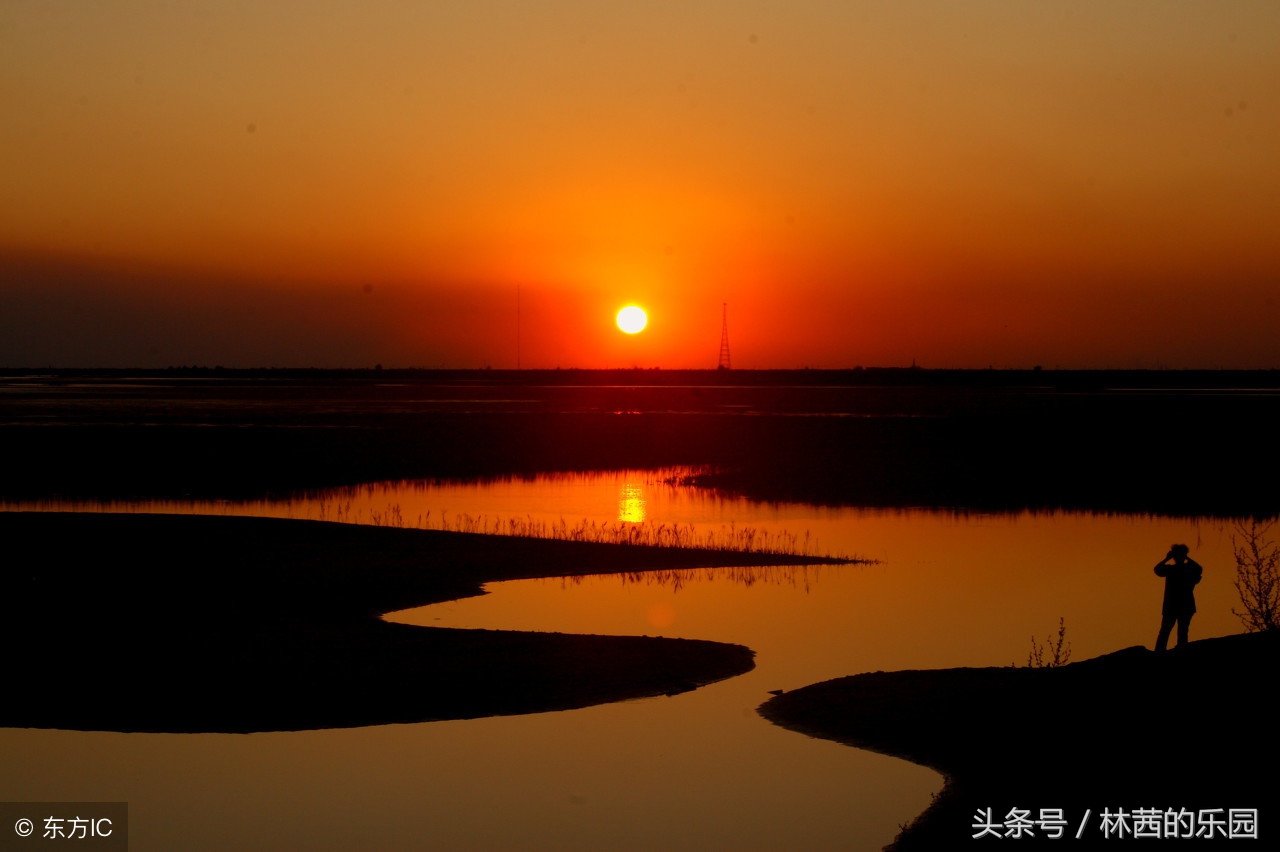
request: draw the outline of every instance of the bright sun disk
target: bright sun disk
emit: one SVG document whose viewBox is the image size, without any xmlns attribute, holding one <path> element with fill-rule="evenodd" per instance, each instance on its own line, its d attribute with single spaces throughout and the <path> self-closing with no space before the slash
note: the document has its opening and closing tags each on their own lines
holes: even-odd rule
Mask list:
<svg viewBox="0 0 1280 852">
<path fill-rule="evenodd" d="M 635 334 L 643 330 L 647 324 L 647 316 L 643 309 L 636 306 L 628 306 L 621 309 L 616 316 L 616 322 L 619 329 L 628 334 Z"/>
</svg>

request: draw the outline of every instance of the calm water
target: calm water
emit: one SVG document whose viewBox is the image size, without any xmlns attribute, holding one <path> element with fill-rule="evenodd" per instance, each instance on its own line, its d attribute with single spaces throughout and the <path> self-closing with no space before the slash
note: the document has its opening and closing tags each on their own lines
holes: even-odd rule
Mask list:
<svg viewBox="0 0 1280 852">
<path fill-rule="evenodd" d="M 0 798 L 8 800 L 128 800 L 134 849 L 635 849 L 878 849 L 927 804 L 941 779 L 921 767 L 777 729 L 754 713 L 769 691 L 874 669 L 1025 664 L 1033 635 L 1042 641 L 1064 618 L 1074 660 L 1154 640 L 1161 588 L 1150 569 L 1174 541 L 1185 541 L 1205 568 L 1193 638 L 1237 632 L 1228 525 L 1213 521 L 1067 513 L 992 515 L 817 508 L 721 499 L 671 482 L 685 471 L 629 471 L 462 485 L 395 483 L 272 503 L 92 505 L 93 510 L 217 512 L 470 529 L 579 527 L 603 538 L 641 527 L 660 537 L 674 524 L 696 537 L 741 537 L 744 526 L 799 547 L 876 558 L 877 564 L 819 568 L 673 572 L 658 576 L 553 579 L 492 584 L 486 596 L 393 614 L 395 620 L 428 625 L 678 636 L 739 642 L 757 650 L 756 671 L 688 694 L 534 716 L 298 733 L 190 736 L 0 730 Z"/>
</svg>

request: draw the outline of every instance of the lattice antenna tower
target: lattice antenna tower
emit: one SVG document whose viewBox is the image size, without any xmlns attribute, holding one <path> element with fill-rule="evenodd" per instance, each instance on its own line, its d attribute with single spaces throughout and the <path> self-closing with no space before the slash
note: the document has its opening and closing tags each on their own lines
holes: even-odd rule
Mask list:
<svg viewBox="0 0 1280 852">
<path fill-rule="evenodd" d="M 718 366 L 718 370 L 727 370 L 731 369 L 727 316 L 727 303 L 723 303 L 723 309 L 722 332 L 719 355 Z"/>
</svg>

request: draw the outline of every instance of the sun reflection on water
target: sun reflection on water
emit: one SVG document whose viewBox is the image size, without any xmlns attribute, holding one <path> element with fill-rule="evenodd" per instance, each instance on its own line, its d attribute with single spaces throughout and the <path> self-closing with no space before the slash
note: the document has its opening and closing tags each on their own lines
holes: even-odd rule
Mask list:
<svg viewBox="0 0 1280 852">
<path fill-rule="evenodd" d="M 644 523 L 647 517 L 647 504 L 642 483 L 627 482 L 621 486 L 619 493 L 617 521 L 632 523 Z"/>
</svg>

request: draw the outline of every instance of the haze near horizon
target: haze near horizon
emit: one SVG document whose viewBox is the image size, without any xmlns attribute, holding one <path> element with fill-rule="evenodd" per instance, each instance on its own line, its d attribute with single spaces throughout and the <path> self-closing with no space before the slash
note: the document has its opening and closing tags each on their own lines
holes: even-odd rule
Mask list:
<svg viewBox="0 0 1280 852">
<path fill-rule="evenodd" d="M 1280 8 L 1266 2 L 1074 3 L 697 2 L 693 4 L 460 2 L 200 4 L 183 0 L 165 5 L 10 2 L 0 12 L 0 192 L 0 364 L 11 366 L 224 366 L 715 367 L 726 301 L 735 368 L 922 364 L 929 367 L 1250 368 L 1280 365 L 1277 293 L 1280 255 Z M 614 316 L 631 303 L 649 314 L 643 333 L 621 334 Z"/>
</svg>

